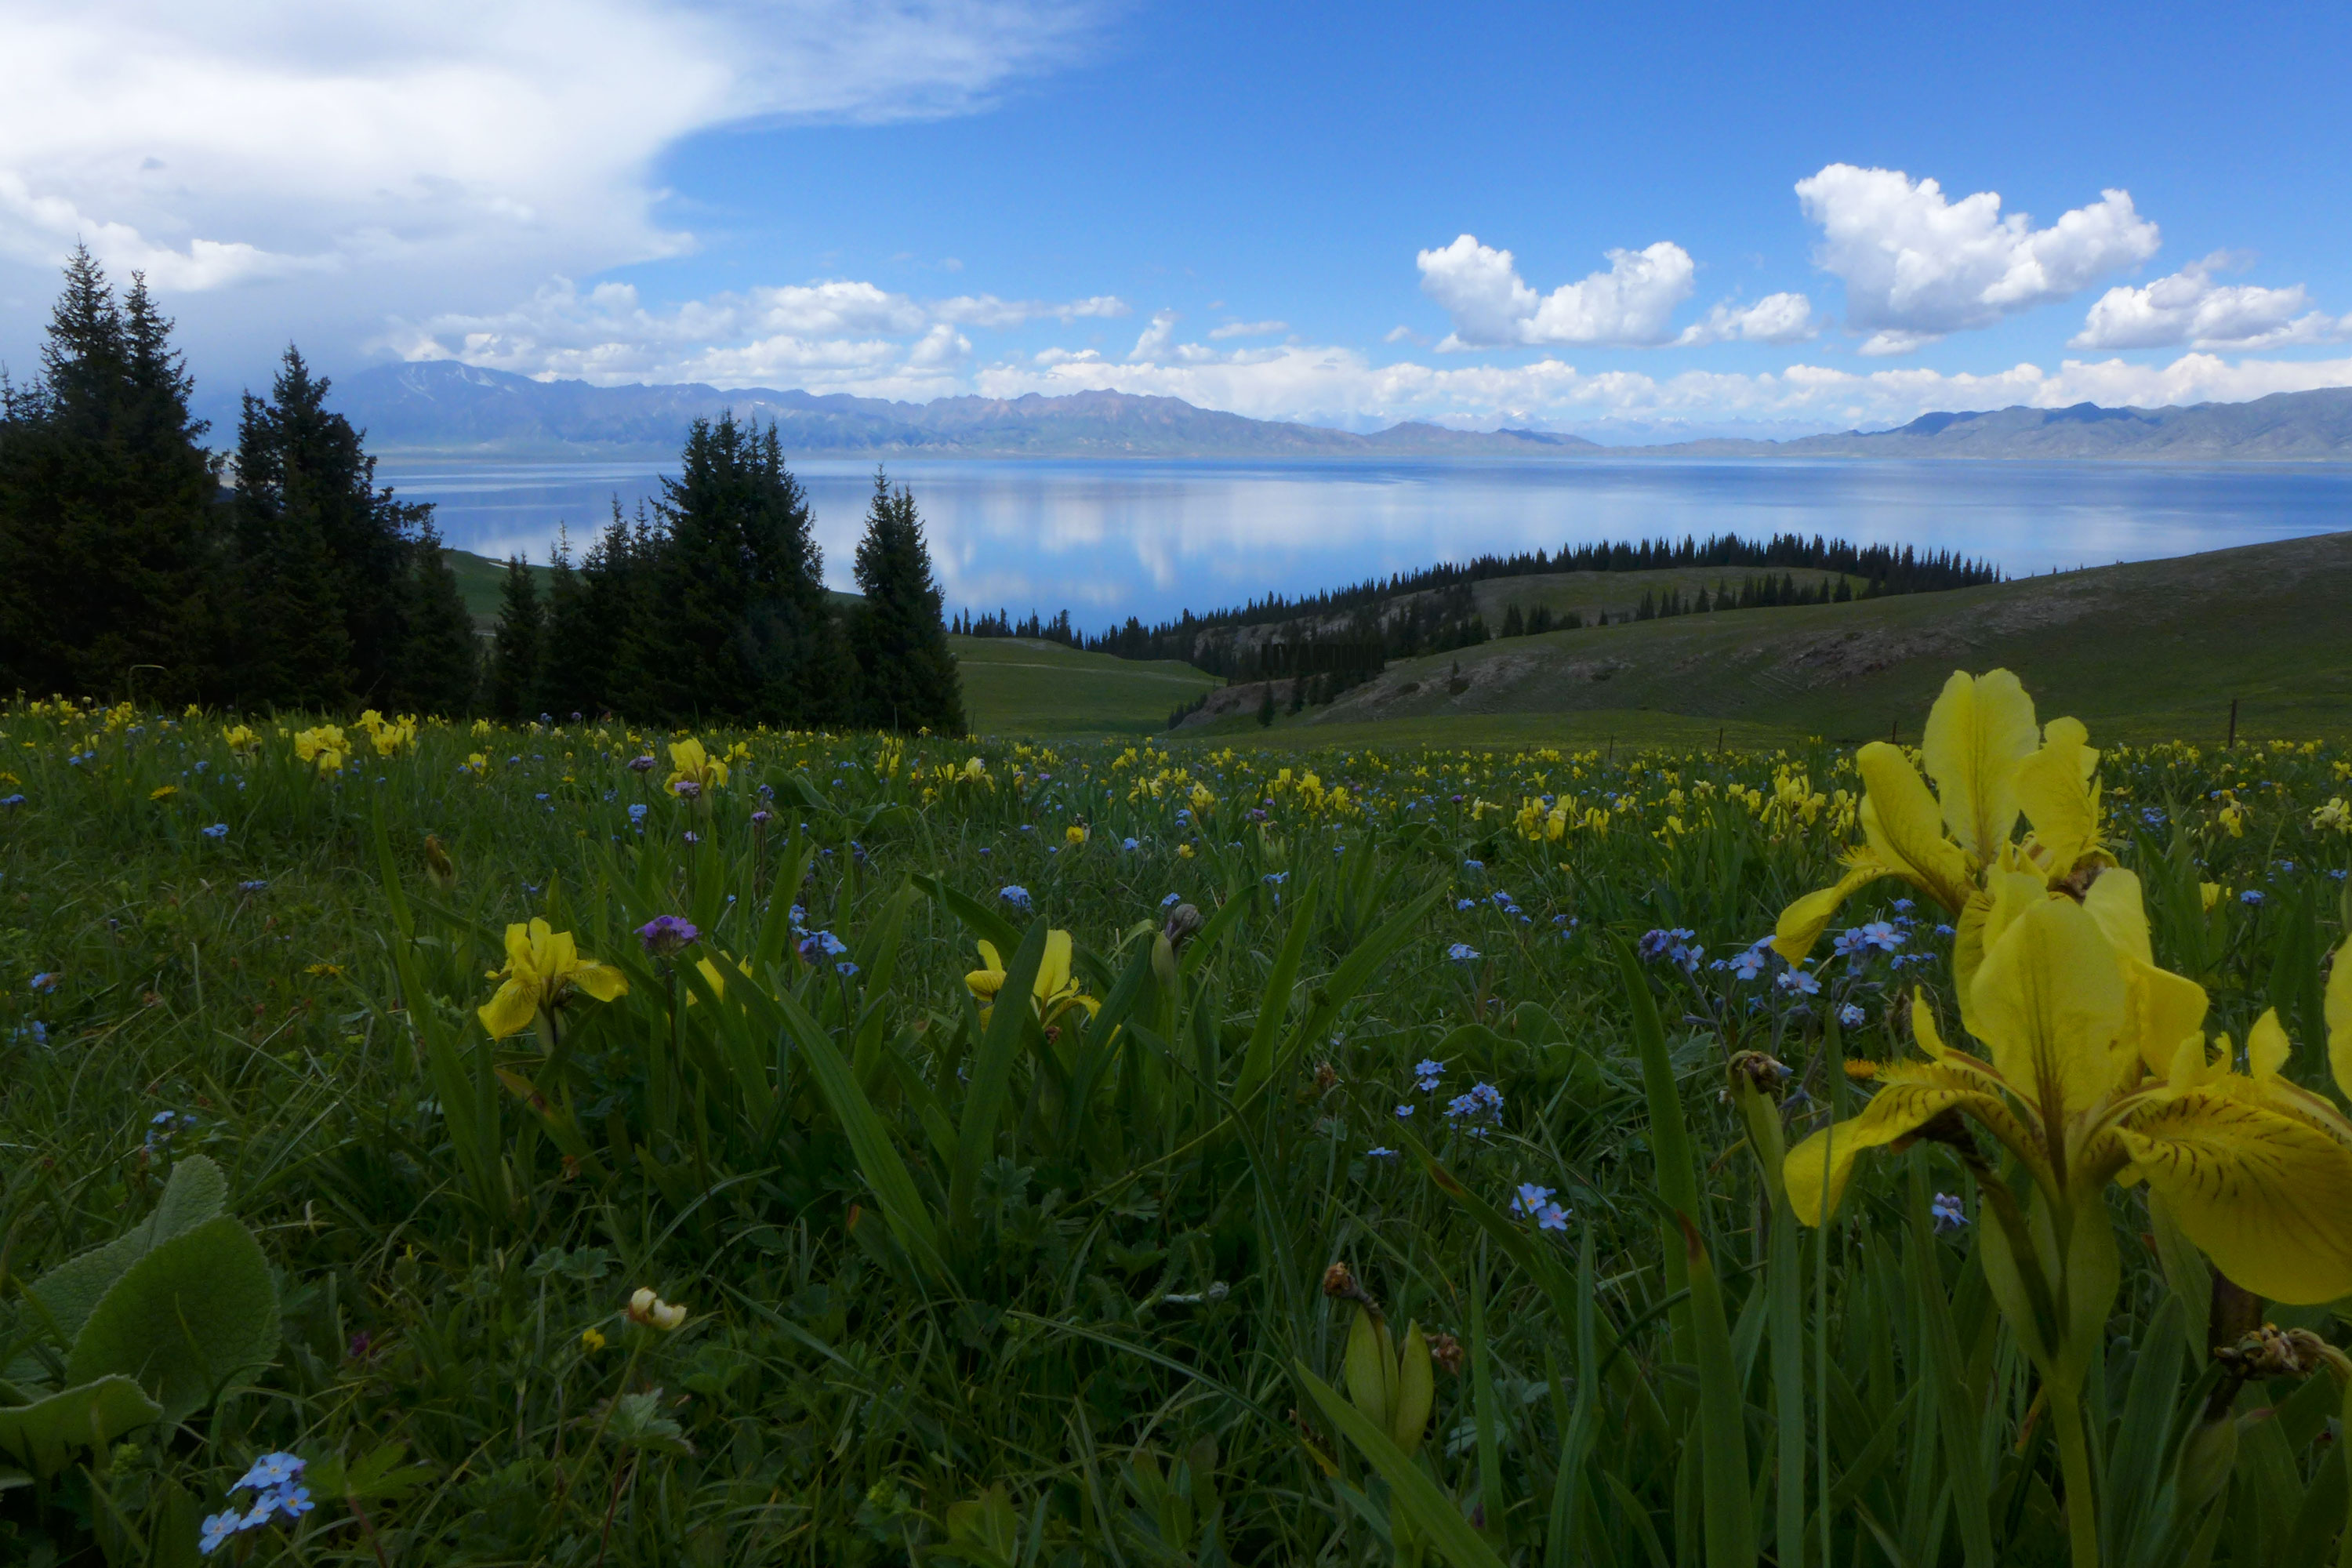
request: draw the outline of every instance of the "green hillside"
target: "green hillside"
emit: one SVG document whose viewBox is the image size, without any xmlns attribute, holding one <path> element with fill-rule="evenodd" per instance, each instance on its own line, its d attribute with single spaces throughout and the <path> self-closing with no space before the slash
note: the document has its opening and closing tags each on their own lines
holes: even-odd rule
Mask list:
<svg viewBox="0 0 2352 1568">
<path fill-rule="evenodd" d="M 975 731 L 994 735 L 1102 732 L 1145 734 L 1164 731 L 1171 710 L 1206 690 L 1223 686 L 1222 679 L 1176 661 L 1131 661 L 1103 654 L 1082 652 L 1044 640 L 951 637 L 948 641 L 959 661 L 969 719 Z"/>
<path fill-rule="evenodd" d="M 1824 605 L 1718 613 L 1501 640 L 1460 652 L 1401 662 L 1337 702 L 1259 731 L 1255 721 L 1255 688 L 1242 689 L 1185 734 L 1274 734 L 1295 745 L 1324 737 L 1495 744 L 1538 735 L 1568 740 L 1653 727 L 1753 726 L 1756 732 L 1858 741 L 1916 723 L 1951 669 L 2010 666 L 2023 674 L 2044 711 L 2076 713 L 2105 739 L 2222 741 L 2235 698 L 2242 738 L 2352 734 L 2352 533 L 2338 533 L 1946 592 Z"/>
<path fill-rule="evenodd" d="M 1704 590 L 1711 595 L 1725 587 L 1736 593 L 1744 580 L 1782 575 L 1761 568 L 1706 567 L 1634 572 L 1574 572 L 1485 579 L 1473 585 L 1476 607 L 1490 629 L 1501 626 L 1509 608 L 1515 605 L 1524 612 L 1542 605 L 1559 616 L 1574 612 L 1590 624 L 1604 610 L 1612 618 L 1632 616 L 1645 594 L 1660 597 L 1677 591 L 1686 602 Z M 1800 571 L 1790 574 L 1800 587 L 1811 591 L 1827 584 L 1832 591 L 1843 574 L 1818 571 Z M 1863 579 L 1852 579 L 1856 592 L 1863 587 Z"/>
</svg>

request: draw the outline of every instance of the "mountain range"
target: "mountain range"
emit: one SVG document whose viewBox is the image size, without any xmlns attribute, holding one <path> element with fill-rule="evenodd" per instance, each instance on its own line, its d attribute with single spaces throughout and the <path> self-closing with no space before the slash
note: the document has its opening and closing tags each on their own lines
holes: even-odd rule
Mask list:
<svg viewBox="0 0 2352 1568">
<path fill-rule="evenodd" d="M 1054 398 L 1034 394 L 1009 400 L 959 395 L 922 404 L 766 388 L 721 390 L 701 384 L 601 387 L 577 381 L 543 382 L 448 361 L 373 367 L 335 382 L 333 405 L 368 433 L 370 449 L 387 454 L 537 458 L 675 458 L 689 420 L 731 409 L 739 418 L 775 422 L 787 452 L 804 455 L 1175 458 L 1207 457 L 1323 458 L 1517 454 L 1548 455 L 1601 447 L 1576 436 L 1538 431 L 1467 432 L 1423 423 L 1404 423 L 1368 435 L 1202 409 L 1178 398 L 1094 390 Z"/>
<path fill-rule="evenodd" d="M 1588 458 L 1744 457 L 2181 461 L 2352 461 L 2352 387 L 2279 394 L 2249 402 L 2149 409 L 2095 405 L 1927 414 L 1895 430 L 1813 435 L 1779 441 L 1717 438 L 1644 446 L 1603 446 L 1572 434 L 1524 428 L 1471 432 L 1413 421 L 1363 434 L 1202 409 L 1178 398 L 1101 391 L 1003 399 L 964 395 L 920 403 L 762 388 L 720 389 L 699 384 L 601 386 L 576 381 L 545 381 L 443 361 L 374 366 L 337 381 L 333 401 L 384 455 L 531 458 L 672 458 L 690 420 L 732 409 L 739 417 L 776 424 L 787 452 L 808 456 L 1350 458 L 1440 456 Z"/>
</svg>

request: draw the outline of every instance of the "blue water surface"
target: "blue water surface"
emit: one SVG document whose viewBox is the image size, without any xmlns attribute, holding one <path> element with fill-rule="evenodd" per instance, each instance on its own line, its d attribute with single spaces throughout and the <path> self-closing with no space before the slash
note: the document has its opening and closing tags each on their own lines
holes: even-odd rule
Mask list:
<svg viewBox="0 0 2352 1568">
<path fill-rule="evenodd" d="M 1052 612 L 1066 606 L 1082 627 L 1234 605 L 1273 591 L 1293 595 L 1449 560 L 1607 539 L 1801 532 L 1990 557 L 2013 574 L 2195 552 L 2352 528 L 2352 465 L 2157 465 L 1856 460 L 1585 458 L 1302 461 L 970 459 L 893 461 L 888 475 L 916 493 L 950 607 Z M 578 551 L 608 518 L 616 495 L 625 510 L 657 495 L 662 464 L 388 463 L 378 476 L 409 499 L 433 500 L 450 543 L 492 556 L 518 551 L 543 560 L 562 524 Z M 873 463 L 826 458 L 793 465 L 813 501 L 829 582 L 849 588 L 853 552 L 873 482 Z"/>
</svg>

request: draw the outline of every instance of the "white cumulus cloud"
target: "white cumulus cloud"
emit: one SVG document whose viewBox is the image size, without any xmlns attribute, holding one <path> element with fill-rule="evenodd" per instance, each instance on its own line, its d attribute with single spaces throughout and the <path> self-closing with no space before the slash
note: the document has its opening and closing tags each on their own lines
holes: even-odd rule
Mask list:
<svg viewBox="0 0 2352 1568">
<path fill-rule="evenodd" d="M 1692 292 L 1695 266 L 1689 254 L 1673 242 L 1660 241 L 1640 250 L 1614 249 L 1606 253 L 1612 267 L 1540 296 L 1519 277 L 1511 252 L 1484 245 L 1467 233 L 1444 247 L 1418 252 L 1423 290 L 1449 313 L 1454 330 L 1438 347 L 1444 351 L 1527 344 L 1655 345 L 1670 340 L 1669 317 Z"/>
<path fill-rule="evenodd" d="M 1276 335 L 1288 331 L 1288 323 L 1281 321 L 1267 321 L 1249 322 L 1236 321 L 1224 323 L 1212 330 L 1207 335 L 1213 340 L 1224 340 L 1244 337 Z"/>
<path fill-rule="evenodd" d="M 1168 351 L 1173 338 L 1174 327 L 1179 316 L 1173 310 L 1162 310 L 1154 313 L 1138 340 L 1129 357 L 1131 361 L 1145 361 L 1152 359 Z"/>
<path fill-rule="evenodd" d="M 1861 349 L 1866 355 L 1906 353 L 1956 331 L 1985 327 L 2033 307 L 2070 297 L 2112 273 L 2147 259 L 2158 247 L 2158 226 L 2136 212 L 2127 191 L 2105 189 L 2098 202 L 2066 212 L 2049 226 L 2036 230 L 2023 212 L 2002 216 L 2000 195 L 1984 191 L 1950 202 L 1934 178 L 1915 180 L 1901 171 L 1832 163 L 1794 186 L 1806 216 L 1823 231 L 1815 259 L 1845 284 L 1847 325 L 1869 334 Z"/>
<path fill-rule="evenodd" d="M 2229 268 L 2235 258 L 2221 251 L 2142 287 L 2115 286 L 2092 305 L 2082 331 L 2069 342 L 2070 348 L 2126 349 L 2189 345 L 2202 349 L 2253 349 L 2339 341 L 2352 334 L 2352 314 L 2340 319 L 2314 309 L 2306 289 L 2299 284 L 2281 289 L 2219 282 L 2212 275 Z"/>
<path fill-rule="evenodd" d="M 1784 345 L 1817 336 L 1821 326 L 1808 297 L 1798 293 L 1779 291 L 1745 307 L 1731 301 L 1717 302 L 1701 321 L 1689 325 L 1674 340 L 1676 346 L 1695 346 L 1721 342 L 1751 342 Z"/>
</svg>

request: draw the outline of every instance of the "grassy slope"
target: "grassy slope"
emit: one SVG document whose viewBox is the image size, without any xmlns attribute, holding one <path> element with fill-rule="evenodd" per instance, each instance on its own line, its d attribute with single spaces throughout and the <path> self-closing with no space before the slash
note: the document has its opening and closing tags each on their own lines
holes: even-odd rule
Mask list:
<svg viewBox="0 0 2352 1568">
<path fill-rule="evenodd" d="M 1492 642 L 1475 649 L 1394 664 L 1376 681 L 1331 705 L 1258 729 L 1253 690 L 1236 695 L 1238 711 L 1184 729 L 1183 737 L 1276 743 L 1516 745 L 1706 742 L 1721 725 L 1727 742 L 1773 743 L 1815 735 L 1849 742 L 1916 725 L 1950 670 L 2009 666 L 2020 670 L 2045 712 L 2077 713 L 2105 738 L 2222 740 L 2235 697 L 2242 737 L 2352 735 L 2352 532 L 2090 570 L 1952 593 L 1799 608 L 1734 612 Z M 1518 580 L 1549 599 L 1559 578 Z"/>
<path fill-rule="evenodd" d="M 1677 590 L 1688 600 L 1703 589 L 1712 595 L 1722 588 L 1737 591 L 1743 580 L 1768 575 L 1759 568 L 1703 568 L 1618 573 L 1566 573 L 1490 579 L 1474 584 L 1476 606 L 1491 629 L 1499 627 L 1512 605 L 1525 610 L 1543 605 L 1560 616 L 1574 610 L 1589 623 L 1603 609 L 1612 616 L 1632 615 L 1643 595 Z M 1815 571 L 1790 573 L 1799 585 L 1811 590 L 1826 581 L 1833 587 L 1840 574 Z"/>
<path fill-rule="evenodd" d="M 1170 710 L 1204 690 L 1223 685 L 1222 680 L 1178 661 L 1130 661 L 1102 654 L 1083 653 L 1046 641 L 950 637 L 950 645 L 959 660 L 969 718 L 975 731 L 992 734 L 1048 734 L 1076 732 L 1153 733 L 1165 728 Z"/>
<path fill-rule="evenodd" d="M 2352 731 L 2352 533 L 2338 533 L 1945 593 L 1823 606 L 1736 612 L 1513 639 L 1401 664 L 1299 727 L 1350 730 L 1372 721 L 1425 731 L 1434 721 L 1457 720 L 1463 740 L 1538 716 L 1580 730 L 1610 710 L 1757 723 L 1845 741 L 1885 734 L 1892 722 L 1915 725 L 1952 668 L 2017 668 L 2047 712 L 2074 712 L 2108 737 L 2222 739 L 2232 697 L 2241 700 L 2241 735 L 2342 735 Z M 1465 689 L 1452 691 L 1451 665 L 1458 658 Z"/>
</svg>

